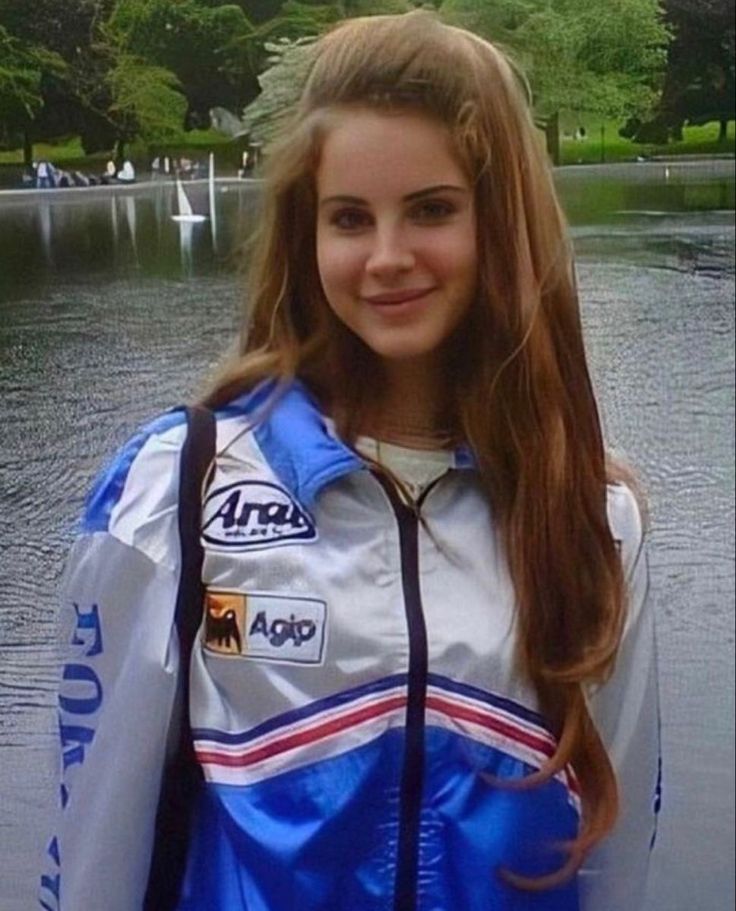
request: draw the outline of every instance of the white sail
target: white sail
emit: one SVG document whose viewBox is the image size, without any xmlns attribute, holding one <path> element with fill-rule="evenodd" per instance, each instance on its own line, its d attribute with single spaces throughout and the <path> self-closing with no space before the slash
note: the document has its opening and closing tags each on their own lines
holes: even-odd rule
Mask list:
<svg viewBox="0 0 736 911">
<path fill-rule="evenodd" d="M 179 177 L 177 176 L 176 181 L 177 199 L 179 214 L 172 216 L 173 220 L 180 222 L 200 222 L 206 220 L 207 216 L 194 213 L 192 207 Z"/>
<path fill-rule="evenodd" d="M 193 215 L 193 211 L 180 179 L 177 177 L 176 182 L 178 209 L 181 216 L 191 217 Z"/>
</svg>

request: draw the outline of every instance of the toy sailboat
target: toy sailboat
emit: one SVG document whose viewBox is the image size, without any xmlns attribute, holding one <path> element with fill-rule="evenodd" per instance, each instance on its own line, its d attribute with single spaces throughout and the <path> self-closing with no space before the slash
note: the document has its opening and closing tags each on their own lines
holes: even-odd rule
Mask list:
<svg viewBox="0 0 736 911">
<path fill-rule="evenodd" d="M 179 177 L 177 175 L 176 182 L 177 199 L 179 214 L 172 215 L 173 220 L 180 222 L 187 222 L 192 223 L 205 221 L 208 217 L 205 215 L 194 213 L 190 202 Z"/>
</svg>

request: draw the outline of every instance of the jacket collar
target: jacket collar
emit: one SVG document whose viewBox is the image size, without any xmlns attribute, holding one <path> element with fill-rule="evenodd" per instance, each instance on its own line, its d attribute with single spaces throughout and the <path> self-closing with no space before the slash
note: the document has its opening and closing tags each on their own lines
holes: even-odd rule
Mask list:
<svg viewBox="0 0 736 911">
<path fill-rule="evenodd" d="M 307 508 L 311 508 L 321 490 L 343 476 L 357 470 L 365 470 L 368 466 L 358 454 L 337 437 L 328 418 L 320 411 L 317 401 L 302 381 L 294 380 L 281 387 L 274 381 L 265 381 L 251 391 L 235 399 L 217 413 L 223 417 L 245 415 L 252 423 L 254 436 L 270 467 L 296 499 Z M 464 445 L 455 450 L 453 467 L 459 469 L 475 469 L 475 459 L 469 447 Z"/>
</svg>

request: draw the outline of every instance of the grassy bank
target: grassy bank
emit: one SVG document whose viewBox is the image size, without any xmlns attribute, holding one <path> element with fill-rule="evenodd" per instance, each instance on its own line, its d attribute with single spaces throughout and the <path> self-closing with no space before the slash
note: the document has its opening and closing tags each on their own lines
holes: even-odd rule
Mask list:
<svg viewBox="0 0 736 911">
<path fill-rule="evenodd" d="M 213 130 L 192 130 L 166 142 L 146 144 L 134 143 L 127 150 L 128 155 L 139 168 L 147 170 L 152 159 L 157 155 L 167 155 L 174 157 L 206 158 L 209 152 L 214 152 L 218 163 L 236 170 L 242 149 L 242 142 L 232 140 Z M 102 170 L 106 161 L 110 158 L 112 150 L 85 155 L 79 136 L 70 136 L 55 142 L 34 144 L 33 150 L 34 160 L 46 159 L 65 169 L 77 169 L 94 173 Z M 23 149 L 0 151 L 0 165 L 21 167 L 23 163 Z"/>
<path fill-rule="evenodd" d="M 634 143 L 618 135 L 620 125 L 616 122 L 604 122 L 583 116 L 576 125 L 585 127 L 586 134 L 584 139 L 574 139 L 572 134 L 577 127 L 570 124 L 564 124 L 561 139 L 561 150 L 562 164 L 579 164 L 632 161 L 640 157 L 701 155 L 734 154 L 734 122 L 729 123 L 726 142 L 718 142 L 719 127 L 718 123 L 710 123 L 703 126 L 683 128 L 683 141 L 662 145 Z"/>
<path fill-rule="evenodd" d="M 594 118 L 582 116 L 577 121 L 571 120 L 563 121 L 561 141 L 562 164 L 578 164 L 631 161 L 639 157 L 735 154 L 734 123 L 729 123 L 727 140 L 718 142 L 718 123 L 711 123 L 701 127 L 685 127 L 682 141 L 666 145 L 636 144 L 618 135 L 619 124 L 615 121 L 602 123 Z M 199 130 L 183 133 L 173 141 L 147 145 L 135 144 L 130 147 L 129 154 L 139 169 L 147 170 L 153 157 L 157 155 L 182 156 L 204 159 L 210 151 L 215 153 L 218 169 L 234 172 L 238 169 L 243 141 L 233 141 L 212 130 Z M 102 171 L 105 161 L 111 156 L 108 151 L 85 156 L 79 137 L 74 136 L 54 143 L 39 143 L 34 146 L 34 159 L 47 159 L 66 169 L 77 169 L 94 173 Z M 0 165 L 20 167 L 23 161 L 22 149 L 11 151 L 0 151 Z M 572 134 L 581 125 L 585 127 L 585 138 L 576 140 Z"/>
</svg>

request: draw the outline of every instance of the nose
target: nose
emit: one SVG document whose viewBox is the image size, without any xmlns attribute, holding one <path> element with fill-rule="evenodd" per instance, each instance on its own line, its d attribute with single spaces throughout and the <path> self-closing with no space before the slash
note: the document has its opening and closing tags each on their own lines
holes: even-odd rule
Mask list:
<svg viewBox="0 0 736 911">
<path fill-rule="evenodd" d="M 393 276 L 409 271 L 414 267 L 416 259 L 411 243 L 401 227 L 389 224 L 379 225 L 373 233 L 373 242 L 367 258 L 365 267 L 367 273 L 377 278 L 389 279 Z"/>
</svg>

